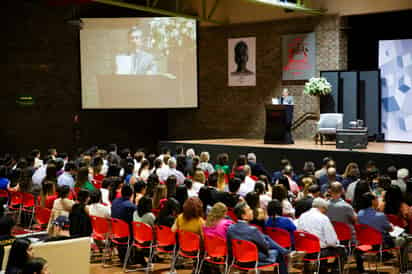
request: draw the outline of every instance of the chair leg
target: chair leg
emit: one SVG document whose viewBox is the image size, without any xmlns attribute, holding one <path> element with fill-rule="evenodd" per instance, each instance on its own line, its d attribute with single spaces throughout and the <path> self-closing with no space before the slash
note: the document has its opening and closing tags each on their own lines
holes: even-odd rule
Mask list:
<svg viewBox="0 0 412 274">
<path fill-rule="evenodd" d="M 205 255 L 200 261 L 198 272 L 194 274 L 200 274 L 204 261 L 205 260 L 206 254 Z"/>
<path fill-rule="evenodd" d="M 200 258 L 200 251 L 198 251 L 196 260 L 198 261 L 196 261 L 195 272 L 193 273 L 197 274 L 199 270 Z"/>
<path fill-rule="evenodd" d="M 132 247 L 132 245 L 128 245 L 128 246 L 124 260 L 123 267 L 123 272 L 127 273 L 126 267 L 127 265 L 128 259 L 129 259 Z"/>
</svg>

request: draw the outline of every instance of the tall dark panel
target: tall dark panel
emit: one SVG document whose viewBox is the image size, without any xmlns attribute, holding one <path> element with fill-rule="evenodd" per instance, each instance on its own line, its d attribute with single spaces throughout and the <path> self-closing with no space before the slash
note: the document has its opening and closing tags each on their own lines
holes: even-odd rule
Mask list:
<svg viewBox="0 0 412 274">
<path fill-rule="evenodd" d="M 364 120 L 365 125 L 368 127 L 368 136 L 376 136 L 380 131 L 380 84 L 379 86 L 380 73 L 377 69 L 373 71 L 361 71 L 359 74 L 359 90 L 362 95 L 361 106 L 359 118 Z"/>
<path fill-rule="evenodd" d="M 338 101 L 339 81 L 339 77 L 338 79 L 339 72 L 335 71 L 322 71 L 320 74 L 321 77 L 325 77 L 332 86 L 332 91 L 330 95 L 326 96 L 321 96 L 320 99 L 320 113 L 337 113 L 338 111 Z"/>
<path fill-rule="evenodd" d="M 342 110 L 338 112 L 344 113 L 343 124 L 344 128 L 348 127 L 350 121 L 357 120 L 358 116 L 358 92 L 357 94 L 358 87 L 358 77 L 357 72 L 340 72 L 341 87 L 340 89 L 342 97 Z"/>
</svg>

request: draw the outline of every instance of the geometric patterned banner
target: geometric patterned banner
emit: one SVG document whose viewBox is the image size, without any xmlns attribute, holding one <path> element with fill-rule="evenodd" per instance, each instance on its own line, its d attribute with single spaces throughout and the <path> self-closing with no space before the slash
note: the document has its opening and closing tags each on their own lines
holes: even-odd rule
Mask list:
<svg viewBox="0 0 412 274">
<path fill-rule="evenodd" d="M 379 41 L 379 67 L 381 71 L 381 86 L 382 97 L 381 99 L 382 117 L 381 125 L 382 131 L 385 135 L 385 140 L 392 141 L 403 141 L 412 142 L 412 39 L 405 39 L 403 40 L 389 40 Z"/>
</svg>

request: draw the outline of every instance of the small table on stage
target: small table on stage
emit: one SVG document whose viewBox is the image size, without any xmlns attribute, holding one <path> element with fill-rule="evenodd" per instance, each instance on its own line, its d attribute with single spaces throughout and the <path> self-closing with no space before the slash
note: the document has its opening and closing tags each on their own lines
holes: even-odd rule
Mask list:
<svg viewBox="0 0 412 274">
<path fill-rule="evenodd" d="M 291 129 L 293 118 L 293 105 L 265 105 L 266 113 L 266 130 L 264 140 L 264 144 L 294 144 L 293 138 L 291 133 Z"/>
</svg>

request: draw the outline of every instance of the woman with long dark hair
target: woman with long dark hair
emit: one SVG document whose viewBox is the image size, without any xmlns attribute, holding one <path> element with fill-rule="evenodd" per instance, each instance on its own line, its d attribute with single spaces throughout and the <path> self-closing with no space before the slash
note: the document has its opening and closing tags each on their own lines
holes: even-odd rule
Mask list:
<svg viewBox="0 0 412 274">
<path fill-rule="evenodd" d="M 24 266 L 22 274 L 48 274 L 50 273 L 48 269 L 48 264 L 46 260 L 42 258 L 38 257 L 39 258 L 31 258 Z"/>
<path fill-rule="evenodd" d="M 71 211 L 69 215 L 70 223 L 70 233 L 71 237 L 85 237 L 90 236 L 92 232 L 92 228 L 90 219 L 89 214 L 89 209 L 87 205 L 90 199 L 90 195 L 89 190 L 83 189 L 78 192 L 76 203 L 73 206 Z"/>
<path fill-rule="evenodd" d="M 169 198 L 164 204 L 163 208 L 160 211 L 157 219 L 156 220 L 157 225 L 162 225 L 170 227 L 172 227 L 175 221 L 177 215 L 180 211 L 181 206 L 177 200 L 173 198 Z"/>
<path fill-rule="evenodd" d="M 144 223 L 153 227 L 154 226 L 156 217 L 155 216 L 152 212 L 152 207 L 153 207 L 151 198 L 145 196 L 140 199 L 136 210 L 133 215 L 133 221 L 140 222 Z"/>
<path fill-rule="evenodd" d="M 22 273 L 23 268 L 26 263 L 33 257 L 33 253 L 30 240 L 24 238 L 20 238 L 15 240 L 10 250 L 6 270 L 6 274 L 18 274 Z"/>
<path fill-rule="evenodd" d="M 364 203 L 363 205 L 365 199 L 361 198 L 364 193 L 371 192 L 371 189 L 369 183 L 364 180 L 360 180 L 356 185 L 354 193 L 354 197 L 352 203 L 352 205 L 356 212 L 357 212 L 362 209 L 365 208 Z"/>
</svg>

